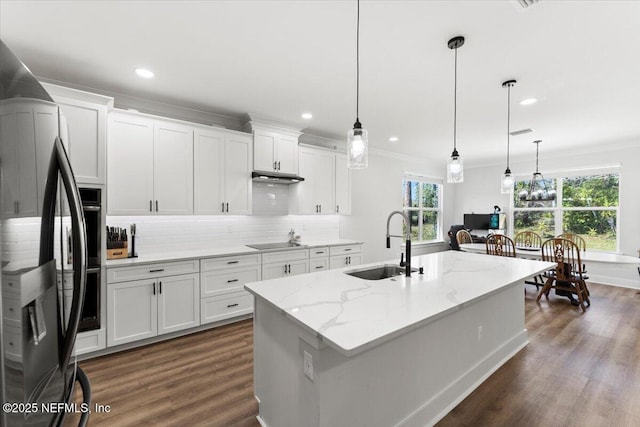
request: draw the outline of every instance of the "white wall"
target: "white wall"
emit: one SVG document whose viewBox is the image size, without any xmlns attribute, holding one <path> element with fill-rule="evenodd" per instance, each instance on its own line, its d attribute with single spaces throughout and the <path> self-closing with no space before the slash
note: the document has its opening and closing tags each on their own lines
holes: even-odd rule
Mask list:
<svg viewBox="0 0 640 427">
<path fill-rule="evenodd" d="M 620 250 L 624 255 L 637 256 L 640 248 L 640 192 L 638 186 L 640 182 L 640 144 L 611 145 L 602 143 L 601 151 L 556 152 L 544 154 L 540 152 L 540 171 L 544 174 L 587 168 L 592 168 L 616 164 L 620 164 Z M 500 194 L 500 180 L 505 168 L 505 164 L 472 168 L 466 167 L 464 183 L 457 185 L 453 200 L 453 208 L 451 220 L 455 223 L 462 223 L 463 213 L 491 213 L 494 205 L 499 205 L 509 218 L 510 195 Z M 535 153 L 531 157 L 524 159 L 520 158 L 511 160 L 511 169 L 514 174 L 528 177 L 535 171 Z"/>
<path fill-rule="evenodd" d="M 352 170 L 352 216 L 340 216 L 340 238 L 359 240 L 365 242 L 365 262 L 377 262 L 387 260 L 399 260 L 401 248 L 405 244 L 400 238 L 392 238 L 392 249 L 386 249 L 386 223 L 388 215 L 393 211 L 402 209 L 402 181 L 404 172 L 418 173 L 435 177 L 444 177 L 445 165 L 438 165 L 426 162 L 418 162 L 414 159 L 377 153 L 369 153 L 369 167 L 364 170 Z M 448 238 L 446 234 L 449 228 L 447 219 L 451 214 L 453 206 L 450 195 L 451 185 L 445 185 L 444 194 L 444 222 L 446 226 L 443 231 L 443 239 L 447 240 L 447 244 L 440 244 L 428 247 L 420 247 L 414 246 L 412 251 L 414 255 L 448 249 Z M 395 216 L 391 223 L 391 234 L 402 234 L 402 225 L 400 216 Z"/>
</svg>

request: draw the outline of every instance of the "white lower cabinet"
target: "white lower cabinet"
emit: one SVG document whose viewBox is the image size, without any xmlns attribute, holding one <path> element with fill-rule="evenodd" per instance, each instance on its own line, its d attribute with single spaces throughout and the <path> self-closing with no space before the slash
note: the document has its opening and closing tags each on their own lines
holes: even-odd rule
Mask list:
<svg viewBox="0 0 640 427">
<path fill-rule="evenodd" d="M 130 267 L 134 276 L 140 274 L 141 267 L 147 270 L 149 277 L 138 280 L 131 280 L 107 284 L 107 346 L 113 346 L 190 328 L 200 326 L 200 284 L 196 261 L 191 262 L 194 267 L 193 273 L 170 276 L 153 276 L 165 270 L 172 271 L 172 264 L 168 263 L 166 267 L 153 265 Z M 120 277 L 128 277 L 127 268 L 119 268 Z M 114 277 L 113 271 L 109 271 L 108 277 Z"/>
<path fill-rule="evenodd" d="M 294 249 L 296 250 L 281 251 L 264 253 L 262 263 L 262 280 L 265 280 L 309 273 L 309 249 Z"/>
<path fill-rule="evenodd" d="M 251 254 L 203 259 L 200 261 L 201 293 L 200 308 L 201 324 L 211 323 L 229 318 L 252 313 L 253 309 L 253 296 L 244 290 L 244 284 L 261 280 L 261 254 Z"/>
<path fill-rule="evenodd" d="M 344 245 L 340 246 L 334 246 L 329 248 L 329 269 L 335 269 L 359 265 L 363 263 L 362 249 L 361 245 Z"/>
</svg>

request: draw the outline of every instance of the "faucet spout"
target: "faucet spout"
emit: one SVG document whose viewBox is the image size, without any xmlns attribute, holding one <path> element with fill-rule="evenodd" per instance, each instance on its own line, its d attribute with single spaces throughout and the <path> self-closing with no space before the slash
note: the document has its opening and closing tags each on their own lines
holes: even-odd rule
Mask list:
<svg viewBox="0 0 640 427">
<path fill-rule="evenodd" d="M 405 274 L 406 278 L 411 276 L 411 238 L 410 223 L 408 214 L 404 212 L 400 211 L 394 211 L 389 214 L 387 219 L 386 236 L 386 247 L 390 249 L 390 237 L 396 237 L 405 238 L 405 253 L 406 259 L 405 268 L 406 266 Z M 403 218 L 403 222 L 405 226 L 405 235 L 392 235 L 389 233 L 390 223 L 390 219 L 395 215 L 399 215 Z"/>
</svg>

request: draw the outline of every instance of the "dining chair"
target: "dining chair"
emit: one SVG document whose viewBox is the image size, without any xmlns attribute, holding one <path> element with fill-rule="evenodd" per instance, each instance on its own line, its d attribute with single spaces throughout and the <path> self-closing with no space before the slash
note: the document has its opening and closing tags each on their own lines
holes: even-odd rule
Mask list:
<svg viewBox="0 0 640 427">
<path fill-rule="evenodd" d="M 486 248 L 487 254 L 491 255 L 512 257 L 516 257 L 515 246 L 513 240 L 507 236 L 498 234 L 494 234 L 487 237 L 486 242 Z"/>
<path fill-rule="evenodd" d="M 542 245 L 542 237 L 538 234 L 532 231 L 522 231 L 518 233 L 514 236 L 514 242 L 516 249 L 523 248 L 527 250 L 540 249 Z M 541 274 L 537 274 L 539 275 L 534 276 L 533 280 L 524 280 L 525 284 L 535 285 L 537 290 L 543 285 L 545 280 Z"/>
<path fill-rule="evenodd" d="M 556 237 L 569 240 L 576 244 L 580 251 L 586 251 L 586 242 L 584 238 L 577 234 L 568 232 L 564 232 Z M 582 278 L 585 280 L 589 279 L 587 272 L 586 264 L 582 263 Z M 588 289 L 587 287 L 587 292 L 589 292 Z"/>
<path fill-rule="evenodd" d="M 471 234 L 466 230 L 460 229 L 456 234 L 456 239 L 459 245 L 460 244 L 473 243 L 473 240 Z"/>
<path fill-rule="evenodd" d="M 542 244 L 542 261 L 556 262 L 556 267 L 544 273 L 546 280 L 536 299 L 536 303 L 540 300 L 543 294 L 548 299 L 550 289 L 555 288 L 557 295 L 568 296 L 574 302 L 572 295 L 576 294 L 578 299 L 577 305 L 581 307 L 582 311 L 586 311 L 585 302 L 590 307 L 590 301 L 588 291 L 582 273 L 582 264 L 580 256 L 580 249 L 575 243 L 570 240 L 555 237 L 547 240 Z"/>
</svg>

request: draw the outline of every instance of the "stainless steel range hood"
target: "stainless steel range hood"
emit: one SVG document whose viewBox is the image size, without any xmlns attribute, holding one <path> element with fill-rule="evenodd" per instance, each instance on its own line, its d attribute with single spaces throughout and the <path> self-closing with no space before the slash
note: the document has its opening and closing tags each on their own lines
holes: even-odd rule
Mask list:
<svg viewBox="0 0 640 427">
<path fill-rule="evenodd" d="M 255 182 L 262 182 L 278 184 L 295 184 L 304 181 L 304 178 L 296 175 L 276 172 L 254 171 L 252 174 L 252 180 Z"/>
</svg>

